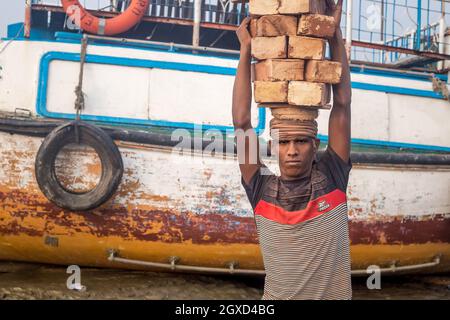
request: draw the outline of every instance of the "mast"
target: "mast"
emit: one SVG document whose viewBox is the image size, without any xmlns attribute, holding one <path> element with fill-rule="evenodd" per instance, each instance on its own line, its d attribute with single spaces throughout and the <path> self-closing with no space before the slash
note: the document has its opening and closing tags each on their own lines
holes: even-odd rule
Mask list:
<svg viewBox="0 0 450 320">
<path fill-rule="evenodd" d="M 385 24 L 384 22 L 385 18 L 384 13 L 385 15 L 385 5 L 384 0 L 381 0 L 381 25 L 381 30 L 380 35 L 381 39 L 380 39 L 384 44 L 385 39 L 384 38 L 384 32 Z"/>
<path fill-rule="evenodd" d="M 30 37 L 31 27 L 31 15 L 32 5 L 31 0 L 26 0 L 25 14 L 24 25 L 24 36 L 25 38 L 29 38 Z"/>
<path fill-rule="evenodd" d="M 420 51 L 421 32 L 421 18 L 422 0 L 418 0 L 417 5 L 417 27 L 416 34 L 415 49 Z"/>
<path fill-rule="evenodd" d="M 346 25 L 346 43 L 347 55 L 350 62 L 351 58 L 351 54 L 352 38 L 352 10 L 353 6 L 352 4 L 352 0 L 347 0 Z"/>
<path fill-rule="evenodd" d="M 194 5 L 194 16 L 193 35 L 192 44 L 194 47 L 198 47 L 200 42 L 200 32 L 201 12 L 202 0 L 195 0 Z"/>
<path fill-rule="evenodd" d="M 446 30 L 445 15 L 445 4 L 444 0 L 441 0 L 441 15 L 439 23 L 439 53 L 444 55 L 445 51 L 445 34 Z M 442 70 L 444 67 L 444 61 L 440 61 L 438 64 L 438 70 Z"/>
</svg>

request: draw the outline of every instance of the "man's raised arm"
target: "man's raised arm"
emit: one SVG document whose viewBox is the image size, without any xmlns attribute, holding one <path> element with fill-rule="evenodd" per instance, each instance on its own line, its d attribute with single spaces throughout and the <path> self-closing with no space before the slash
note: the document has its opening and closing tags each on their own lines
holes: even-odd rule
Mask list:
<svg viewBox="0 0 450 320">
<path fill-rule="evenodd" d="M 328 8 L 328 14 L 334 16 L 336 24 L 336 31 L 334 37 L 329 40 L 332 61 L 339 61 L 342 65 L 342 75 L 340 83 L 333 85 L 333 106 L 329 121 L 329 145 L 337 154 L 337 155 L 347 163 L 350 157 L 351 135 L 351 91 L 350 70 L 345 47 L 340 26 L 343 0 L 339 0 L 336 6 L 333 0 L 327 0 Z"/>
<path fill-rule="evenodd" d="M 261 165 L 259 158 L 259 147 L 258 138 L 255 131 L 252 127 L 251 120 L 251 102 L 252 98 L 251 81 L 251 37 L 248 30 L 249 18 L 245 18 L 236 33 L 240 42 L 240 59 L 234 84 L 233 93 L 232 110 L 233 122 L 236 134 L 237 140 L 238 158 L 243 179 L 248 184 L 255 173 Z"/>
</svg>

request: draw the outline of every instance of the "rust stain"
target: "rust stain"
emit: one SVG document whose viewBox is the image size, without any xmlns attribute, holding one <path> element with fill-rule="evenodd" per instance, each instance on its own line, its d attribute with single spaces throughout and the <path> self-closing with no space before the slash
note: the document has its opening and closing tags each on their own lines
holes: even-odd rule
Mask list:
<svg viewBox="0 0 450 320">
<path fill-rule="evenodd" d="M 127 240 L 161 241 L 171 243 L 180 243 L 184 241 L 191 241 L 198 244 L 217 243 L 257 243 L 257 236 L 253 218 L 238 217 L 227 214 L 196 214 L 191 212 L 183 213 L 155 208 L 127 207 L 115 204 L 107 205 L 91 212 L 81 213 L 75 213 L 59 208 L 41 197 L 24 193 L 16 190 L 9 193 L 0 192 L 0 218 L 0 233 L 14 235 L 22 233 L 41 236 L 45 233 L 58 234 L 74 234 L 76 229 L 93 235 L 97 237 L 117 236 Z"/>
<path fill-rule="evenodd" d="M 354 244 L 403 244 L 426 243 L 450 243 L 450 215 L 446 214 L 440 214 L 438 215 L 428 216 L 421 219 L 415 219 L 411 218 L 407 219 L 397 217 L 390 219 L 385 219 L 382 221 L 351 221 L 349 227 L 351 243 Z"/>
<path fill-rule="evenodd" d="M 8 172 L 6 181 L 2 181 L 3 185 L 16 186 L 21 183 L 21 179 L 26 173 L 34 177 L 34 167 L 24 166 L 20 159 L 32 159 L 35 157 L 35 153 L 31 152 L 24 152 L 13 150 L 2 150 L 1 155 L 3 162 L 0 163 L 0 165 L 4 172 Z"/>
<path fill-rule="evenodd" d="M 216 194 L 215 192 L 211 191 L 207 191 L 205 195 L 206 197 L 206 199 L 213 199 Z"/>
<path fill-rule="evenodd" d="M 205 169 L 203 173 L 204 175 L 207 179 L 208 180 L 211 178 L 212 174 L 213 173 L 211 169 Z"/>
<path fill-rule="evenodd" d="M 217 244 L 230 244 L 235 243 L 258 244 L 258 239 L 253 216 L 245 217 L 239 217 L 229 213 L 212 212 L 203 214 L 198 214 L 194 212 L 183 212 L 145 205 L 122 205 L 114 203 L 114 198 L 102 207 L 94 211 L 83 213 L 75 213 L 59 208 L 51 203 L 40 193 L 15 190 L 8 190 L 0 187 L 0 235 L 15 235 L 26 234 L 31 236 L 58 235 L 74 236 L 78 234 L 89 234 L 98 238 L 115 236 L 125 240 L 158 241 L 168 243 Z M 378 244 L 395 244 L 450 243 L 450 214 L 439 214 L 418 219 L 397 217 L 378 220 L 349 222 L 349 232 L 352 245 L 361 244 L 373 245 Z"/>
<path fill-rule="evenodd" d="M 165 195 L 161 195 L 143 194 L 144 193 L 140 194 L 140 198 L 146 200 L 150 200 L 160 202 L 169 202 L 171 198 Z"/>
<path fill-rule="evenodd" d="M 138 191 L 141 186 L 141 182 L 137 178 L 136 180 L 128 178 L 124 178 L 118 190 L 117 191 L 116 196 L 121 197 L 128 198 L 131 200 L 129 201 L 135 200 L 136 196 L 136 192 Z M 126 169 L 124 172 L 124 177 L 131 177 L 127 171 Z"/>
<path fill-rule="evenodd" d="M 98 158 L 98 162 L 96 161 L 97 162 L 88 163 L 85 167 L 86 171 L 91 175 L 100 177 L 100 176 L 102 172 L 102 166 L 100 161 Z"/>
</svg>

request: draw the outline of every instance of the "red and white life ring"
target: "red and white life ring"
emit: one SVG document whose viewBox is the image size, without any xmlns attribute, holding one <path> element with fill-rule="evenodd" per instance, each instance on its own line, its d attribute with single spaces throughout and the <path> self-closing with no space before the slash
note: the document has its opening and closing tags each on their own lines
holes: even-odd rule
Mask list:
<svg viewBox="0 0 450 320">
<path fill-rule="evenodd" d="M 105 19 L 96 17 L 91 14 L 80 4 L 78 0 L 61 0 L 65 12 L 78 27 L 87 32 L 100 35 L 116 35 L 127 31 L 137 24 L 143 17 L 148 7 L 149 0 L 131 0 L 131 3 L 125 12 L 113 18 Z"/>
</svg>

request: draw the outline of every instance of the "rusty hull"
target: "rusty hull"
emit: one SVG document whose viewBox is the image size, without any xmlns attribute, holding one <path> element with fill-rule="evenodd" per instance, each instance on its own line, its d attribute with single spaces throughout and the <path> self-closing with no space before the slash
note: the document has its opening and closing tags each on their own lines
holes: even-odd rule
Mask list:
<svg viewBox="0 0 450 320">
<path fill-rule="evenodd" d="M 118 250 L 121 257 L 154 262 L 169 262 L 170 257 L 177 256 L 180 264 L 223 268 L 230 262 L 237 262 L 241 269 L 264 269 L 253 216 L 250 210 L 243 212 L 233 212 L 230 208 L 237 207 L 227 188 L 235 188 L 224 183 L 213 189 L 209 183 L 213 173 L 209 170 L 203 171 L 199 187 L 205 193 L 201 203 L 209 203 L 196 210 L 187 209 L 169 194 L 137 191 L 143 184 L 143 177 L 134 173 L 130 164 L 139 161 L 139 153 L 153 151 L 129 148 L 121 150 L 126 161 L 124 179 L 116 195 L 100 208 L 89 212 L 77 213 L 64 210 L 50 203 L 39 190 L 34 178 L 34 157 L 42 139 L 7 137 L 0 137 L 5 143 L 0 150 L 0 228 L 0 260 L 14 260 L 57 264 L 123 268 L 128 266 L 114 264 L 108 261 L 108 249 Z M 450 214 L 439 214 L 423 216 L 391 216 L 387 215 L 377 219 L 363 220 L 351 219 L 349 223 L 353 269 L 361 269 L 373 264 L 388 266 L 394 261 L 401 265 L 417 264 L 431 261 L 437 255 L 441 255 L 441 263 L 434 271 L 450 271 Z M 85 167 L 93 176 L 100 171 L 93 165 Z M 354 217 L 357 213 L 350 209 L 349 216 Z M 157 176 L 150 186 L 160 181 Z M 74 170 L 68 162 L 68 170 Z"/>
<path fill-rule="evenodd" d="M 76 213 L 63 210 L 50 203 L 39 193 L 32 194 L 17 190 L 6 190 L 2 188 L 0 192 L 0 259 L 51 263 L 68 265 L 73 264 L 106 267 L 120 267 L 107 262 L 107 249 L 115 249 L 120 251 L 122 256 L 132 259 L 160 262 L 168 262 L 171 256 L 177 256 L 185 264 L 218 267 L 224 267 L 228 262 L 237 261 L 242 269 L 262 269 L 263 265 L 253 218 L 240 217 L 212 212 L 208 214 L 199 215 L 155 208 L 128 208 L 121 206 L 107 205 L 95 211 L 83 213 Z M 400 265 L 429 262 L 436 254 L 442 254 L 442 262 L 438 270 L 449 271 L 450 244 L 449 219 L 439 215 L 420 220 L 408 219 L 395 219 L 391 221 L 361 222 L 350 222 L 350 232 L 353 268 L 364 268 L 372 264 L 387 265 L 396 260 Z"/>
</svg>

